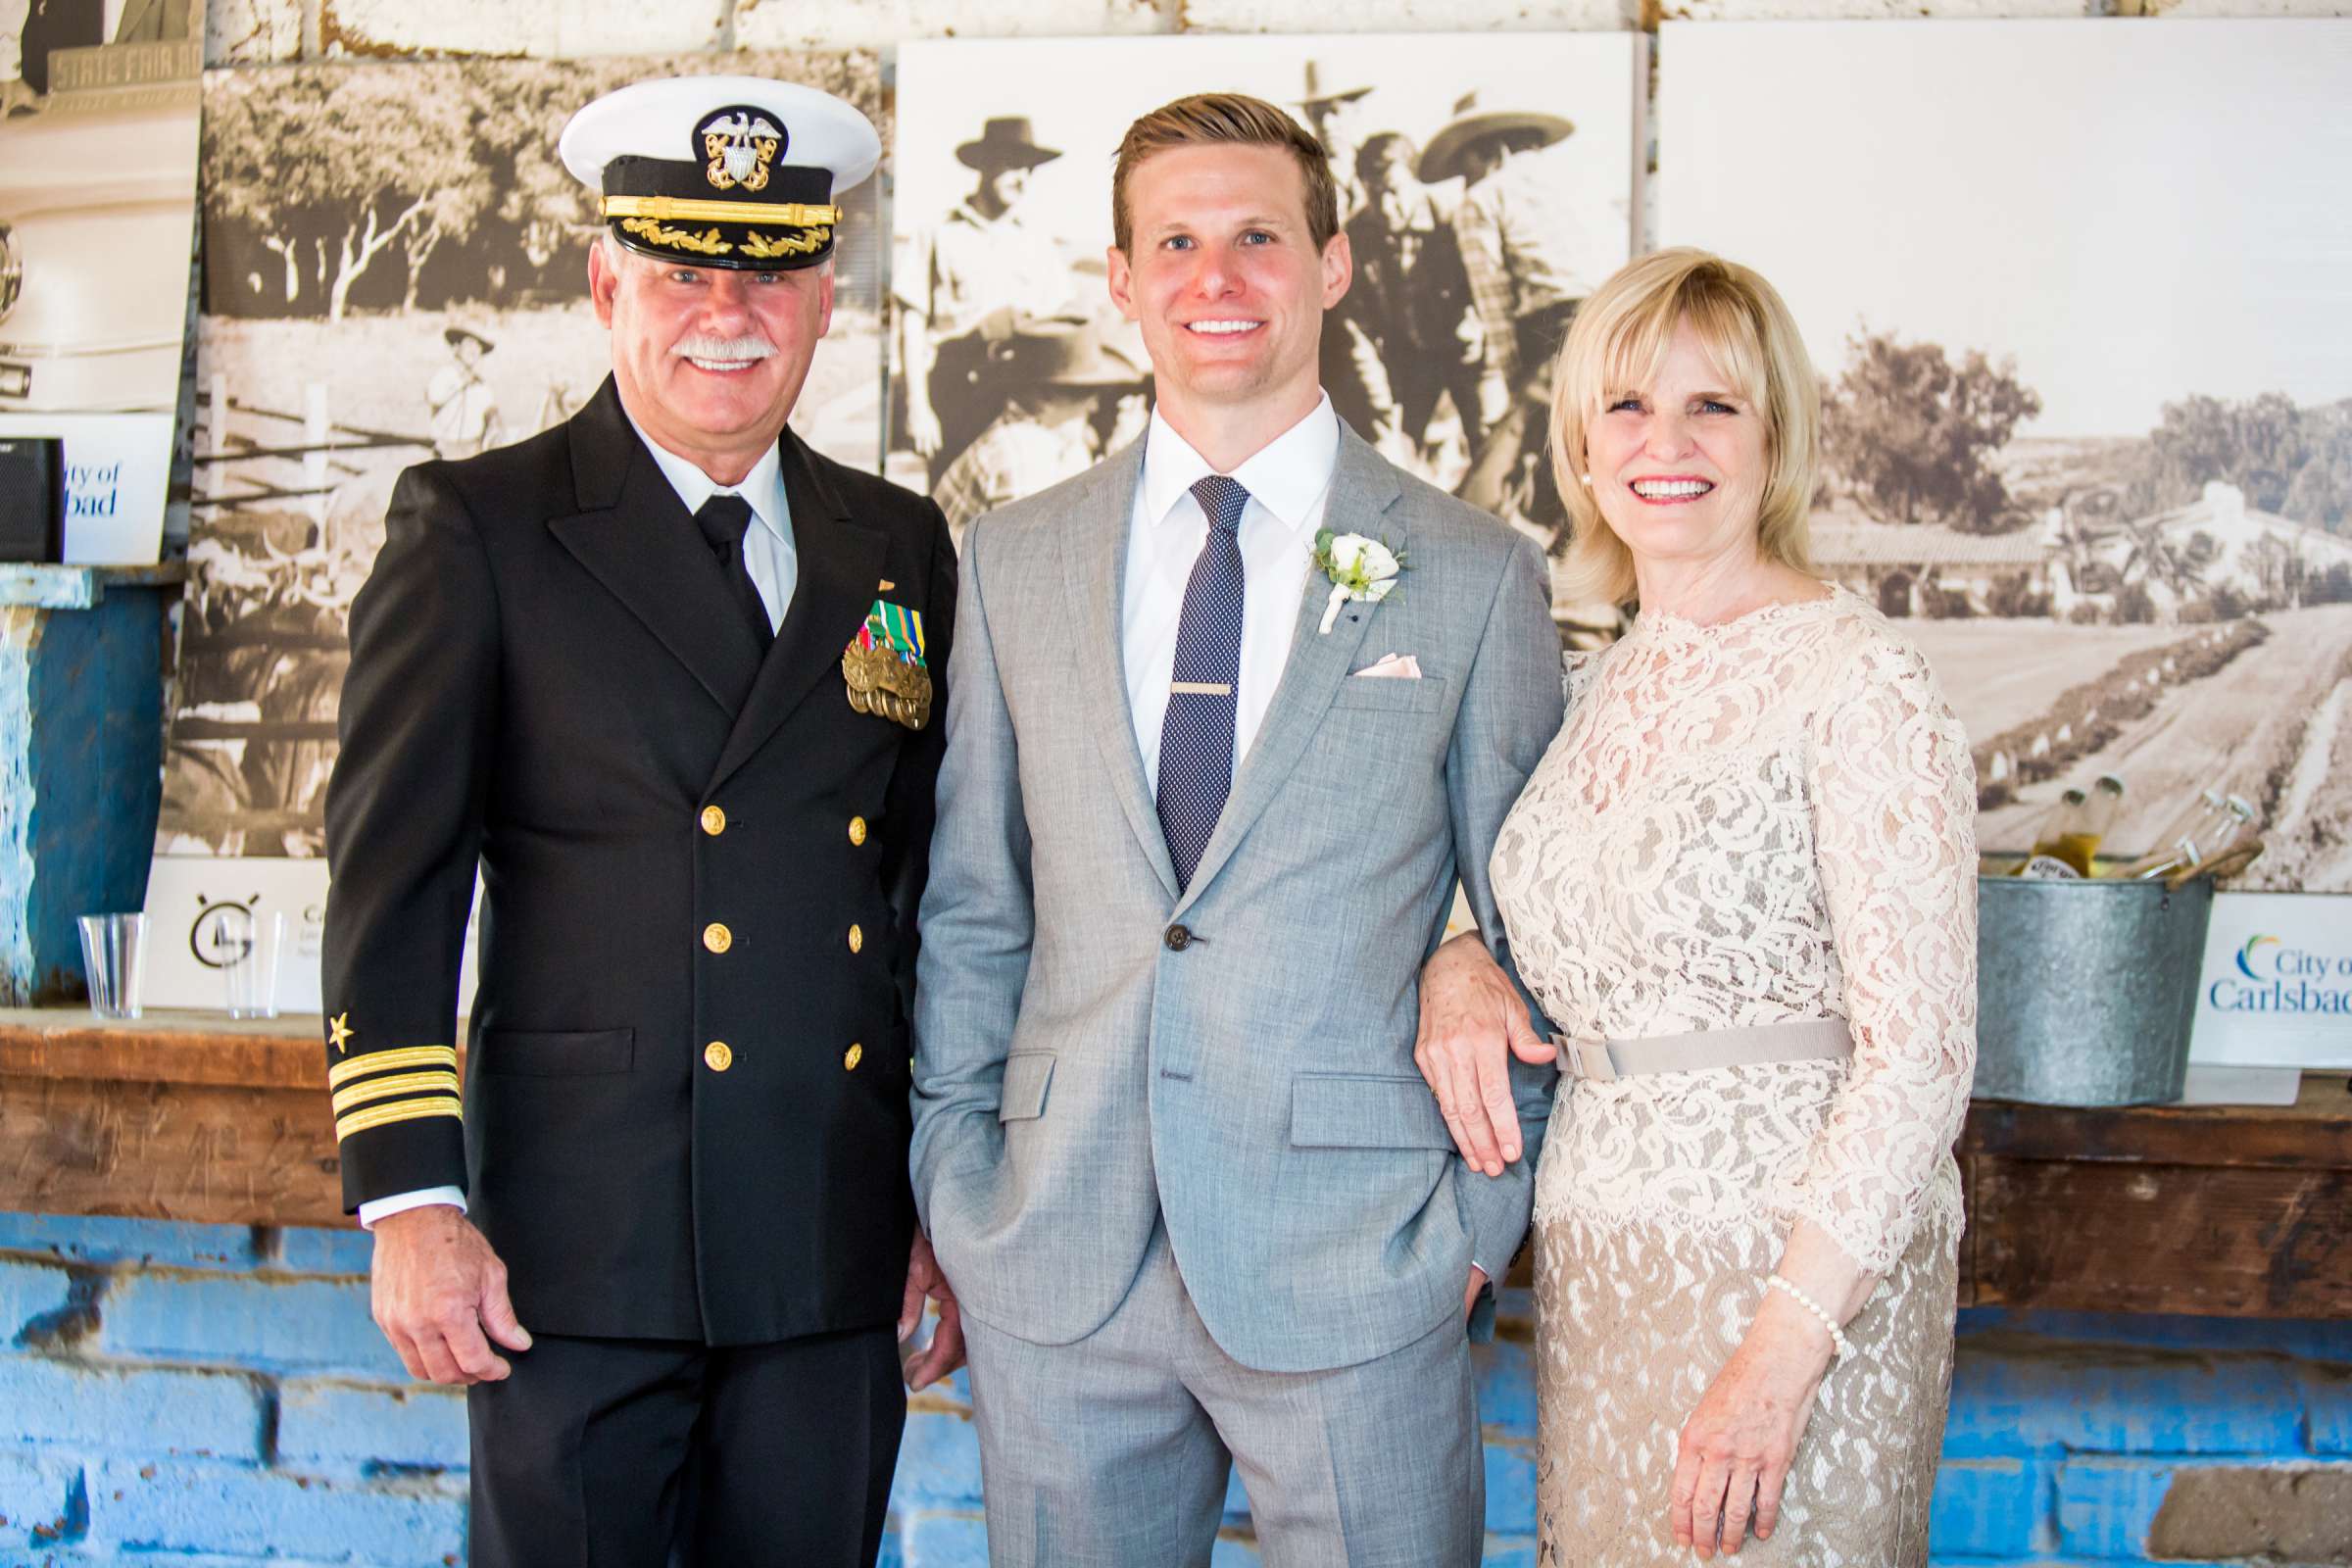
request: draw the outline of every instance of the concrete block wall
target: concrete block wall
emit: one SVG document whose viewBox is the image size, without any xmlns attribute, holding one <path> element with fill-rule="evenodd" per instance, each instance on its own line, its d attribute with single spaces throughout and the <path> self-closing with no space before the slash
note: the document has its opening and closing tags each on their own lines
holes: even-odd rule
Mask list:
<svg viewBox="0 0 2352 1568">
<path fill-rule="evenodd" d="M 1932 1546 L 1941 1564 L 2352 1563 L 2352 1324 L 1976 1311 L 1961 1313 L 1961 1345 L 1933 1522 Z"/>
<path fill-rule="evenodd" d="M 191 1226 L 0 1213 L 0 1568 L 341 1563 L 420 1568 L 464 1562 L 467 1446 L 461 1396 L 409 1383 L 368 1318 L 366 1239 L 351 1233 Z M 2352 1564 L 2352 1324 L 1966 1312 L 1931 1539 L 1938 1568 L 2086 1568 L 2145 1564 Z M 979 1456 L 962 1378 L 912 1399 L 883 1562 L 891 1568 L 983 1568 Z M 1496 1343 L 1475 1353 L 1486 1452 L 1488 1568 L 1534 1568 L 1535 1428 L 1532 1302 L 1507 1292 Z M 1257 1563 L 1246 1496 L 1234 1486 L 1215 1561 L 1222 1568 Z"/>
<path fill-rule="evenodd" d="M 0 1214 L 0 1565 L 85 1565 L 168 1560 L 213 1568 L 238 1563 L 459 1564 L 465 1559 L 466 1451 L 461 1397 L 412 1385 L 368 1318 L 367 1240 L 357 1235 Z"/>
</svg>

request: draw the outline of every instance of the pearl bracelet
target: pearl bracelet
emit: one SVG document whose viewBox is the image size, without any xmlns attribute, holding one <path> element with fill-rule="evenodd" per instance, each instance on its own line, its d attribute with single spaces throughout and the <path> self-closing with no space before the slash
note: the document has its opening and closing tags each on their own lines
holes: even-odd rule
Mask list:
<svg viewBox="0 0 2352 1568">
<path fill-rule="evenodd" d="M 1809 1296 L 1789 1281 L 1776 1273 L 1767 1278 L 1767 1288 L 1781 1291 L 1818 1320 L 1828 1334 L 1832 1344 L 1835 1357 L 1843 1358 L 1851 1348 L 1849 1343 L 1836 1319 Z"/>
</svg>

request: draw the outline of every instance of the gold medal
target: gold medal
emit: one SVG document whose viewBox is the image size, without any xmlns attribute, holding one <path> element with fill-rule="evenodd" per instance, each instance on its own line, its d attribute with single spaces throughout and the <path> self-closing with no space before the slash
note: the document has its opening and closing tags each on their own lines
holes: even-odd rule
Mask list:
<svg viewBox="0 0 2352 1568">
<path fill-rule="evenodd" d="M 933 688 L 927 668 L 907 662 L 887 646 L 865 647 L 854 642 L 845 648 L 842 663 L 849 704 L 858 712 L 884 717 L 916 731 L 924 727 L 930 715 Z"/>
<path fill-rule="evenodd" d="M 877 599 L 858 636 L 844 649 L 843 667 L 848 699 L 855 711 L 884 717 L 910 729 L 920 730 L 928 722 L 934 690 L 924 658 L 925 650 L 919 613 Z"/>
</svg>

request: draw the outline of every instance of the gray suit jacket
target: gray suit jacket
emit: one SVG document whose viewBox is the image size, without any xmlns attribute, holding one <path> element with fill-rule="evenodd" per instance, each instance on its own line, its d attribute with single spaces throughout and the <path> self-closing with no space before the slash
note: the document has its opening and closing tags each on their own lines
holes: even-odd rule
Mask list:
<svg viewBox="0 0 2352 1568">
<path fill-rule="evenodd" d="M 1073 1343 L 1103 1324 L 1135 1279 L 1158 1214 L 1202 1322 L 1235 1360 L 1266 1372 L 1352 1365 L 1411 1343 L 1459 1310 L 1471 1261 L 1501 1271 L 1524 1235 L 1553 1069 L 1513 1069 L 1526 1156 L 1496 1181 L 1466 1169 L 1413 1062 L 1419 966 L 1442 936 L 1457 877 L 1505 964 L 1487 865 L 1499 824 L 1562 720 L 1560 662 L 1540 551 L 1490 516 L 1401 473 L 1346 431 L 1324 526 L 1384 539 L 1408 557 L 1398 589 L 1380 605 L 1350 604 L 1318 635 L 1328 581 L 1311 573 L 1284 675 L 1188 890 L 1179 894 L 1125 701 L 1120 600 L 1141 443 L 1062 485 L 987 516 L 966 539 L 930 884 L 922 906 L 913 1071 L 913 1191 L 940 1259 L 966 1311 L 999 1330 L 1044 1344 Z M 1417 658 L 1422 680 L 1349 677 L 1389 652 Z"/>
</svg>

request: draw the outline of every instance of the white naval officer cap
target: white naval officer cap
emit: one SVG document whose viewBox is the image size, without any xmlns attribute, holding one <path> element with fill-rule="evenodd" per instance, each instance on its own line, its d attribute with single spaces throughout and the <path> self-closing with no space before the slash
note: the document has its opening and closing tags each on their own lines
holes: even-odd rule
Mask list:
<svg viewBox="0 0 2352 1568">
<path fill-rule="evenodd" d="M 831 254 L 843 214 L 832 198 L 868 178 L 881 159 L 881 145 L 872 124 L 853 105 L 817 89 L 769 78 L 734 75 L 663 77 L 625 85 L 575 113 L 560 139 L 560 156 L 569 172 L 602 195 L 600 209 L 618 243 L 641 254 L 699 267 L 776 270 L 816 266 Z"/>
</svg>

